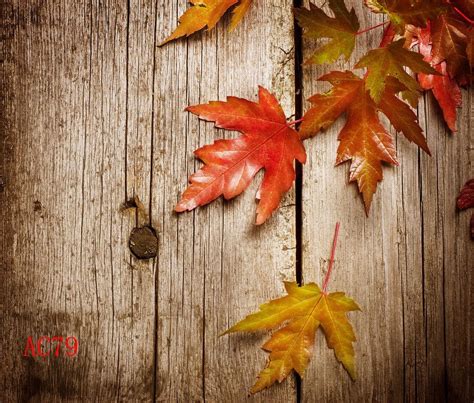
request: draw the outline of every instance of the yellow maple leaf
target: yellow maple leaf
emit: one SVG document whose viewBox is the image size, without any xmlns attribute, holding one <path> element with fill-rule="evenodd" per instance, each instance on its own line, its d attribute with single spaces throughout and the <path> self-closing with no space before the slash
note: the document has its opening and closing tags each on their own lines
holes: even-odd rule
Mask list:
<svg viewBox="0 0 474 403">
<path fill-rule="evenodd" d="M 272 300 L 260 306 L 259 312 L 250 315 L 236 324 L 224 333 L 245 332 L 274 329 L 281 326 L 263 346 L 264 350 L 270 352 L 269 361 L 266 367 L 260 373 L 257 380 L 250 393 L 256 393 L 270 386 L 276 382 L 282 382 L 294 370 L 303 377 L 311 357 L 317 329 L 321 326 L 326 338 L 328 347 L 334 350 L 336 357 L 343 365 L 352 378 L 356 379 L 355 358 L 353 344 L 356 340 L 353 329 L 346 315 L 348 312 L 360 310 L 359 306 L 342 292 L 327 293 L 326 288 L 334 259 L 334 253 L 339 226 L 337 228 L 328 273 L 322 289 L 314 282 L 301 287 L 295 282 L 285 282 L 286 296 Z"/>
</svg>

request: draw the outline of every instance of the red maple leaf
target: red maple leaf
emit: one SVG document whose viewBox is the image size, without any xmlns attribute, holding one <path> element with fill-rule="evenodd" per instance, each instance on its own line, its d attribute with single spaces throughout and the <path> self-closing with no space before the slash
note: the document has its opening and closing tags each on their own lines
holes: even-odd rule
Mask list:
<svg viewBox="0 0 474 403">
<path fill-rule="evenodd" d="M 422 73 L 418 74 L 418 80 L 422 88 L 426 90 L 432 90 L 433 94 L 441 108 L 443 113 L 444 119 L 449 128 L 452 132 L 456 132 L 457 110 L 462 104 L 462 93 L 456 81 L 448 74 L 445 60 L 438 64 L 432 58 L 431 31 L 429 24 L 428 27 L 417 31 L 420 53 L 424 56 L 424 60 L 431 64 L 441 75 L 424 74 Z"/>
<path fill-rule="evenodd" d="M 461 210 L 470 208 L 474 208 L 474 179 L 470 179 L 465 185 L 461 191 L 458 197 L 457 202 L 457 207 Z M 474 213 L 471 218 L 470 227 L 471 237 L 474 241 Z"/>
<path fill-rule="evenodd" d="M 462 210 L 470 208 L 474 208 L 474 179 L 470 179 L 465 185 L 461 191 L 461 192 L 458 198 L 457 203 L 458 208 Z"/>
<path fill-rule="evenodd" d="M 306 162 L 306 153 L 297 132 L 288 125 L 284 112 L 275 97 L 265 89 L 260 86 L 258 103 L 235 97 L 228 97 L 226 102 L 216 101 L 206 104 L 188 107 L 187 110 L 207 121 L 214 121 L 217 127 L 242 132 L 243 136 L 229 140 L 217 140 L 214 144 L 205 146 L 195 151 L 195 155 L 205 163 L 204 167 L 191 176 L 189 186 L 176 207 L 177 212 L 188 211 L 212 201 L 222 195 L 227 199 L 234 198 L 246 189 L 258 171 L 265 168 L 265 174 L 258 194 L 260 199 L 257 209 L 257 225 L 262 224 L 278 206 L 282 197 L 291 187 L 295 179 L 294 159 L 302 163 Z"/>
</svg>

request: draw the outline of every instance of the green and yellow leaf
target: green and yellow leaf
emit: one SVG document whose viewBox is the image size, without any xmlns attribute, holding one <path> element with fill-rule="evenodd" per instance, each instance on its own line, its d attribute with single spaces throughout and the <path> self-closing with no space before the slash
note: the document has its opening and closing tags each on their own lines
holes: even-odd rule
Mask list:
<svg viewBox="0 0 474 403">
<path fill-rule="evenodd" d="M 307 63 L 319 64 L 335 62 L 339 57 L 344 56 L 347 61 L 354 50 L 356 35 L 359 29 L 359 23 L 356 15 L 354 9 L 349 12 L 345 5 L 344 0 L 329 0 L 329 6 L 335 17 L 330 17 L 314 4 L 310 3 L 310 9 L 303 8 L 295 9 L 295 16 L 299 24 L 303 29 L 305 37 L 316 39 L 330 39 L 330 41 L 319 47 L 316 51 L 307 61 Z"/>
<path fill-rule="evenodd" d="M 370 92 L 371 97 L 378 103 L 379 103 L 384 92 L 387 78 L 392 77 L 396 79 L 407 88 L 405 89 L 415 94 L 422 90 L 415 78 L 409 75 L 403 68 L 408 66 L 414 73 L 439 74 L 434 68 L 424 61 L 422 55 L 404 48 L 405 40 L 406 39 L 402 38 L 384 47 L 369 51 L 356 65 L 356 68 L 362 68 L 366 67 L 368 70 L 366 85 Z"/>
</svg>

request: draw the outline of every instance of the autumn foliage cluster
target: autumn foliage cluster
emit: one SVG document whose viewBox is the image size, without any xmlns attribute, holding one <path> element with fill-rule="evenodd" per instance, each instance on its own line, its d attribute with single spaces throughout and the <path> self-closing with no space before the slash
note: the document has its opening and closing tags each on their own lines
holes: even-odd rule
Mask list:
<svg viewBox="0 0 474 403">
<path fill-rule="evenodd" d="M 431 91 L 439 104 L 446 124 L 452 133 L 456 131 L 457 109 L 461 104 L 461 87 L 470 85 L 474 66 L 474 2 L 470 0 L 366 0 L 367 11 L 386 15 L 385 22 L 374 27 L 362 28 L 354 9 L 349 10 L 343 0 L 328 0 L 323 8 L 311 3 L 309 8 L 294 9 L 294 16 L 307 39 L 317 41 L 316 51 L 304 62 L 308 64 L 332 63 L 342 58 L 348 61 L 356 46 L 358 36 L 372 29 L 381 28 L 380 47 L 370 50 L 348 71 L 332 71 L 319 78 L 332 86 L 328 92 L 315 94 L 309 98 L 310 106 L 301 119 L 289 123 L 276 97 L 261 86 L 256 102 L 230 96 L 227 100 L 187 107 L 188 111 L 207 121 L 215 122 L 216 127 L 241 132 L 240 137 L 220 140 L 196 150 L 195 154 L 205 165 L 190 178 L 190 183 L 176 207 L 177 212 L 188 211 L 211 202 L 221 196 L 229 200 L 244 192 L 260 169 L 266 171 L 259 191 L 256 224 L 263 224 L 278 207 L 283 196 L 292 186 L 295 179 L 295 161 L 305 164 L 306 155 L 303 143 L 328 128 L 341 116 L 345 115 L 345 123 L 339 134 L 336 164 L 350 162 L 350 181 L 357 182 L 368 215 L 378 183 L 383 180 L 383 164 L 399 165 L 393 136 L 380 117 L 384 114 L 393 128 L 430 155 L 429 145 L 414 111 L 422 91 Z M 355 336 L 345 314 L 358 308 L 357 304 L 342 293 L 326 294 L 326 283 L 322 289 L 314 283 L 299 288 L 296 283 L 286 283 L 287 295 L 262 305 L 258 313 L 251 315 L 231 328 L 228 332 L 278 329 L 263 348 L 270 352 L 270 360 L 251 392 L 256 392 L 286 378 L 293 369 L 302 375 L 308 364 L 317 328 L 322 327 L 329 345 L 352 377 L 356 376 L 353 345 Z M 191 0 L 191 7 L 180 17 L 178 27 L 163 43 L 188 36 L 204 28 L 212 29 L 228 10 L 232 10 L 230 30 L 234 29 L 252 5 L 252 0 Z M 472 183 L 460 197 L 459 208 L 472 207 Z"/>
<path fill-rule="evenodd" d="M 469 0 L 365 0 L 369 11 L 386 14 L 387 20 L 379 48 L 372 49 L 357 62 L 353 71 L 333 71 L 318 79 L 331 83 L 332 89 L 328 92 L 310 97 L 311 108 L 304 115 L 298 132 L 288 123 L 276 99 L 266 89 L 260 88 L 258 103 L 234 97 L 204 105 L 192 106 L 187 109 L 203 119 L 215 122 L 217 127 L 240 131 L 244 136 L 231 140 L 220 140 L 196 151 L 195 155 L 205 163 L 204 167 L 190 178 L 190 185 L 175 209 L 180 212 L 190 210 L 210 202 L 220 196 L 231 199 L 245 190 L 257 172 L 263 168 L 265 175 L 258 197 L 257 224 L 265 222 L 277 207 L 284 193 L 289 190 L 295 178 L 294 160 L 304 163 L 306 158 L 302 141 L 316 135 L 333 124 L 344 113 L 347 121 L 339 134 L 336 164 L 351 161 L 350 180 L 357 182 L 368 214 L 378 184 L 383 178 L 383 163 L 398 165 L 394 138 L 380 120 L 380 113 L 386 115 L 394 129 L 429 154 L 429 146 L 413 110 L 423 89 L 432 91 L 440 106 L 446 123 L 451 131 L 456 131 L 457 108 L 462 104 L 460 86 L 470 85 L 474 63 L 474 30 L 472 26 L 474 15 L 474 3 Z M 353 9 L 349 11 L 343 0 L 329 0 L 324 10 L 313 4 L 308 8 L 295 9 L 295 17 L 307 38 L 317 40 L 320 46 L 304 63 L 311 64 L 333 63 L 340 58 L 349 59 L 356 45 L 358 35 L 367 31 L 361 29 L 358 17 Z M 180 19 L 178 27 L 163 43 L 192 34 L 206 27 L 211 30 L 226 12 L 232 8 L 231 31 L 239 23 L 251 5 L 252 0 L 192 0 L 192 5 Z"/>
</svg>

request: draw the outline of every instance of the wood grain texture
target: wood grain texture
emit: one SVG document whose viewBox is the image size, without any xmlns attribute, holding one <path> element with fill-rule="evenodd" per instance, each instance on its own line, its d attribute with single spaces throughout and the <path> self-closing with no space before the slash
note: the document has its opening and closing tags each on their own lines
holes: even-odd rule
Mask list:
<svg viewBox="0 0 474 403">
<path fill-rule="evenodd" d="M 201 165 L 193 156 L 193 150 L 220 138 L 236 134 L 213 128 L 213 124 L 201 122 L 195 116 L 182 112 L 186 106 L 217 100 L 233 95 L 255 100 L 259 83 L 277 94 L 289 116 L 294 110 L 294 82 L 292 56 L 293 36 L 292 31 L 291 2 L 279 0 L 257 1 L 240 27 L 230 35 L 227 31 L 228 17 L 215 30 L 199 34 L 186 41 L 173 42 L 157 51 L 155 93 L 156 133 L 154 140 L 152 215 L 161 234 L 158 291 L 157 400 L 180 400 L 238 401 L 247 394 L 266 358 L 266 354 L 257 350 L 262 341 L 260 336 L 218 338 L 221 333 L 263 301 L 282 292 L 281 278 L 292 279 L 295 275 L 295 214 L 294 203 L 291 193 L 283 202 L 283 206 L 268 223 L 261 227 L 255 227 L 255 196 L 260 178 L 242 195 L 230 202 L 218 201 L 189 213 L 178 215 L 169 214 L 186 185 L 186 179 Z M 158 22 L 159 41 L 176 26 L 177 17 L 185 11 L 186 0 L 160 6 Z M 295 395 L 291 381 L 251 399 L 257 401 L 292 401 Z"/>
<path fill-rule="evenodd" d="M 465 91 L 457 135 L 447 133 L 431 95 L 424 96 L 417 111 L 434 157 L 428 157 L 399 135 L 397 139 L 400 167 L 386 167 L 368 219 L 355 185 L 348 185 L 348 164 L 334 168 L 340 120 L 326 132 L 307 142 L 308 162 L 303 171 L 301 240 L 303 281 L 321 281 L 326 270 L 335 222 L 341 220 L 342 230 L 330 290 L 343 290 L 359 302 L 364 312 L 350 314 L 359 338 L 356 349 L 359 380 L 351 382 L 319 332 L 314 354 L 298 394 L 294 377 L 252 398 L 246 396 L 268 356 L 259 349 L 266 337 L 261 334 L 218 337 L 224 330 L 269 299 L 282 295 L 282 280 L 295 280 L 297 207 L 293 189 L 271 220 L 261 227 L 254 227 L 255 195 L 262 175 L 235 201 L 219 201 L 180 216 L 172 212 L 188 178 L 201 165 L 192 155 L 197 147 L 237 134 L 220 130 L 183 111 L 186 106 L 235 95 L 255 100 L 259 83 L 275 93 L 289 116 L 295 113 L 295 59 L 292 0 L 256 0 L 238 29 L 228 34 L 229 15 L 213 30 L 158 48 L 158 44 L 176 27 L 178 18 L 188 6 L 186 0 L 84 0 L 80 1 L 6 0 L 0 5 L 0 330 L 0 400 L 5 402 L 108 401 L 268 401 L 273 402 L 312 401 L 442 401 L 471 402 L 474 398 L 474 311 L 473 246 L 468 233 L 469 212 L 457 213 L 454 200 L 463 183 L 474 176 L 472 125 L 474 114 L 472 92 Z M 78 358 L 26 359 L 22 355 L 27 336 L 77 335 L 81 343 Z M 131 229 L 150 224 L 159 232 L 158 258 L 143 262 L 130 255 L 127 245 Z M 303 98 L 328 88 L 315 79 L 334 65 L 302 70 Z M 369 47 L 377 46 L 382 32 L 376 30 L 359 37 L 357 50 L 348 63 L 337 62 L 338 69 L 350 68 Z M 355 7 L 364 28 L 380 22 L 380 17 L 368 13 L 361 2 L 347 1 Z M 144 211 L 122 210 L 123 203 L 137 196 L 145 207 Z M 305 53 L 309 54 L 315 43 L 304 40 Z"/>
<path fill-rule="evenodd" d="M 21 1 L 8 3 L 2 11 L 10 14 L 13 24 L 12 35 L 7 40 L 10 50 L 7 61 L 11 66 L 8 84 L 11 89 L 10 103 L 11 113 L 4 117 L 8 124 L 3 155 L 13 156 L 3 167 L 6 185 L 2 196 L 2 239 L 3 245 L 2 296 L 8 295 L 7 304 L 9 337 L 5 341 L 4 350 L 10 362 L 4 375 L 15 384 L 5 384 L 6 400 L 53 401 L 67 399 L 110 401 L 116 399 L 151 399 L 154 380 L 153 336 L 154 302 L 154 274 L 150 265 L 131 265 L 127 244 L 128 235 L 136 221 L 119 211 L 126 193 L 126 132 L 135 128 L 132 122 L 127 129 L 127 74 L 133 75 L 133 66 L 127 67 L 128 16 L 126 3 L 70 2 L 66 3 L 34 1 L 27 3 Z M 77 359 L 51 358 L 45 361 L 22 358 L 26 336 L 76 335 L 80 341 L 80 354 Z M 138 188 L 131 178 L 127 183 Z"/>
<path fill-rule="evenodd" d="M 472 342 L 474 334 L 474 326 L 472 318 L 474 311 L 474 244 L 469 238 L 469 214 L 459 213 L 450 195 L 457 194 L 468 179 L 474 177 L 474 140 L 472 133 L 474 107 L 472 90 L 463 92 L 463 108 L 459 113 L 460 130 L 454 136 L 450 135 L 442 122 L 437 118 L 439 111 L 432 97 L 425 97 L 419 113 L 427 131 L 433 158 L 423 157 L 420 163 L 423 229 L 424 310 L 426 325 L 428 391 L 434 394 L 443 392 L 449 401 L 472 401 L 474 397 L 474 346 Z M 438 384 L 444 386 L 437 389 Z"/>
<path fill-rule="evenodd" d="M 290 116 L 294 111 L 293 31 L 290 0 L 262 0 L 252 10 L 246 22 L 233 33 L 233 44 L 223 22 L 215 31 L 159 48 L 155 45 L 176 26 L 177 16 L 186 10 L 187 2 L 136 1 L 25 2 L 12 0 L 2 7 L 2 117 L 1 212 L 2 312 L 6 312 L 2 335 L 2 350 L 6 364 L 2 372 L 2 401 L 154 401 L 236 401 L 246 394 L 267 357 L 263 351 L 256 354 L 261 337 L 217 337 L 261 302 L 283 292 L 281 280 L 295 278 L 295 213 L 293 195 L 287 196 L 280 211 L 264 227 L 253 226 L 257 180 L 245 194 L 232 202 L 217 201 L 213 205 L 179 216 L 171 212 L 190 174 L 199 166 L 191 151 L 231 132 L 223 133 L 182 111 L 188 105 L 235 95 L 255 99 L 259 83 L 277 94 Z M 33 360 L 21 357 L 27 335 L 76 335 L 81 341 L 78 359 Z M 159 233 L 159 255 L 155 261 L 139 262 L 128 253 L 127 240 L 132 227 L 151 223 Z M 292 380 L 253 399 L 257 400 L 293 401 L 296 396 Z M 123 202 L 137 195 L 146 207 L 145 214 L 121 210 Z"/>
<path fill-rule="evenodd" d="M 472 92 L 465 91 L 457 135 L 448 134 L 430 94 L 424 96 L 418 108 L 420 123 L 426 132 L 433 157 L 429 157 L 401 136 L 396 137 L 400 167 L 384 167 L 384 179 L 377 190 L 369 217 L 365 217 L 362 201 L 355 184 L 348 184 L 349 164 L 334 167 L 337 145 L 337 136 L 344 122 L 344 118 L 307 143 L 309 163 L 303 168 L 303 281 L 321 281 L 326 270 L 330 245 L 336 221 L 341 221 L 343 229 L 330 289 L 343 290 L 361 304 L 363 312 L 351 315 L 358 337 L 356 348 L 358 379 L 354 384 L 326 347 L 325 339 L 320 335 L 311 365 L 302 384 L 302 401 L 472 401 L 474 395 L 473 382 L 472 310 L 474 298 L 472 275 L 474 247 L 468 236 L 468 215 L 456 212 L 455 199 L 464 181 L 474 176 L 472 137 Z M 381 30 L 369 32 L 358 38 L 356 50 L 348 63 L 338 62 L 337 69 L 350 69 L 367 50 L 380 44 Z M 303 75 L 304 98 L 328 89 L 327 85 L 315 80 L 334 66 L 304 68 Z M 353 6 L 360 17 L 362 27 L 369 27 L 381 22 L 380 16 L 370 15 L 360 2 L 347 2 Z M 304 50 L 309 55 L 315 43 L 304 40 Z"/>
</svg>

